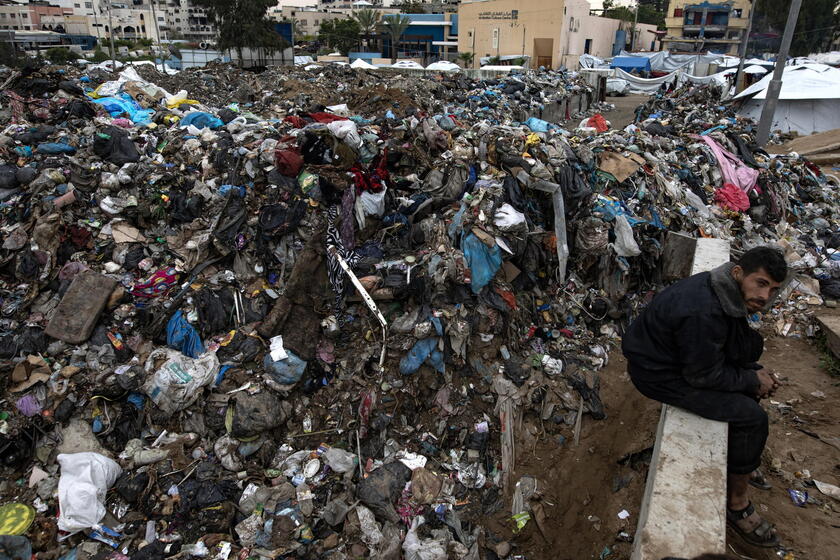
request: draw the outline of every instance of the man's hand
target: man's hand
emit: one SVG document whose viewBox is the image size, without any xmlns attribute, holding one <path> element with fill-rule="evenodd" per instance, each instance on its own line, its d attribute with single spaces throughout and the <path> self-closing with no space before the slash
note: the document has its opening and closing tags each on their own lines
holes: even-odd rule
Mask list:
<svg viewBox="0 0 840 560">
<path fill-rule="evenodd" d="M 756 371 L 757 376 L 760 384 L 756 394 L 760 398 L 767 398 L 773 395 L 780 385 L 780 384 L 773 374 L 765 368 Z"/>
</svg>

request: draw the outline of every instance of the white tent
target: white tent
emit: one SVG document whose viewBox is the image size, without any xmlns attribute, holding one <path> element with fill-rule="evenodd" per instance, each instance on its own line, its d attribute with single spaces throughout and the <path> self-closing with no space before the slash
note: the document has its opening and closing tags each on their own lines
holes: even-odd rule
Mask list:
<svg viewBox="0 0 840 560">
<path fill-rule="evenodd" d="M 766 74 L 769 70 L 762 66 L 756 65 L 752 65 L 744 68 L 744 73 L 749 74 Z"/>
<path fill-rule="evenodd" d="M 840 127 L 840 70 L 823 64 L 813 63 L 788 66 L 784 68 L 778 105 L 774 117 L 771 129 L 786 132 L 794 131 L 804 136 Z M 744 100 L 738 114 L 759 120 L 772 74 L 768 74 L 754 84 L 737 95 L 735 99 Z"/>
<path fill-rule="evenodd" d="M 369 63 L 360 58 L 357 58 L 349 65 L 355 69 L 374 69 L 378 68 L 374 65 Z"/>
<path fill-rule="evenodd" d="M 448 61 L 439 61 L 429 64 L 426 68 L 427 70 L 442 71 L 460 71 L 461 69 L 458 65 Z"/>
</svg>

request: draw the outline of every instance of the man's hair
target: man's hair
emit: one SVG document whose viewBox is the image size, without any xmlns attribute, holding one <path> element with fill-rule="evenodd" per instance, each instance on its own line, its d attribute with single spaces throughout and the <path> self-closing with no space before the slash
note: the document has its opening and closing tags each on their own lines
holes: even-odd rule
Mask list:
<svg viewBox="0 0 840 560">
<path fill-rule="evenodd" d="M 768 246 L 760 246 L 749 250 L 742 255 L 737 264 L 744 270 L 745 274 L 751 274 L 762 269 L 776 282 L 783 282 L 788 274 L 787 264 L 781 251 L 775 248 Z"/>
</svg>

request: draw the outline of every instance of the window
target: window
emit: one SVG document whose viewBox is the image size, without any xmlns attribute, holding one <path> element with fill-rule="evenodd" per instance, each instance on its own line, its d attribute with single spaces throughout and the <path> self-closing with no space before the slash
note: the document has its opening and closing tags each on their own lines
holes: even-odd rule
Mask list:
<svg viewBox="0 0 840 560">
<path fill-rule="evenodd" d="M 24 19 L 28 19 L 28 15 L 27 13 L 23 13 L 22 15 L 21 13 L 21 17 Z"/>
<path fill-rule="evenodd" d="M 678 8 L 674 10 L 674 17 L 682 17 L 683 15 L 683 10 L 682 8 Z"/>
<path fill-rule="evenodd" d="M 492 34 L 492 48 L 494 49 L 498 49 L 499 47 L 499 30 L 498 28 L 494 28 Z"/>
<path fill-rule="evenodd" d="M 77 8 L 81 8 L 81 7 L 80 3 L 74 3 L 74 7 Z"/>
<path fill-rule="evenodd" d="M 5 13 L 0 13 L 0 19 L 6 20 L 5 19 L 7 18 L 7 14 Z"/>
<path fill-rule="evenodd" d="M 27 26 L 24 26 L 24 30 L 29 30 L 31 29 L 29 25 L 25 25 Z"/>
<path fill-rule="evenodd" d="M 10 17 L 11 19 L 15 19 L 16 18 L 16 14 L 12 13 L 11 12 Z"/>
<path fill-rule="evenodd" d="M 90 9 L 94 8 L 93 7 L 93 3 L 91 2 L 85 2 L 85 8 Z"/>
</svg>

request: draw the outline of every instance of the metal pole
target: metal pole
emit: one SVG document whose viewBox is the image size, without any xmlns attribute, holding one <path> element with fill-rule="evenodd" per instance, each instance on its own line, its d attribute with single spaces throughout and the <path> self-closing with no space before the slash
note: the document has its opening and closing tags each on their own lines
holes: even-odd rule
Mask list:
<svg viewBox="0 0 840 560">
<path fill-rule="evenodd" d="M 152 15 L 155 31 L 155 37 L 158 44 L 160 45 L 160 34 L 157 20 L 156 15 L 155 4 L 156 0 L 150 0 Z M 162 53 L 162 46 L 161 49 L 161 72 L 164 72 L 164 65 Z"/>
<path fill-rule="evenodd" d="M 747 28 L 740 47 L 739 52 L 740 59 L 737 72 L 735 77 L 736 93 L 740 92 L 743 88 L 744 78 L 743 69 L 744 71 L 745 60 L 748 48 L 748 44 L 755 12 L 755 0 L 750 5 L 750 15 Z"/>
<path fill-rule="evenodd" d="M 108 0 L 108 11 L 109 31 L 110 47 L 111 51 L 112 67 L 112 71 L 116 72 L 115 48 L 113 36 L 114 32 L 112 20 L 112 7 L 111 0 Z"/>
<path fill-rule="evenodd" d="M 631 38 L 631 45 L 630 52 L 635 52 L 636 40 L 636 32 L 638 20 L 639 1 L 637 0 L 636 2 L 634 14 L 634 20 L 631 33 L 632 33 Z"/>
<path fill-rule="evenodd" d="M 760 147 L 765 146 L 768 140 L 782 84 L 782 77 L 800 10 L 802 0 L 793 0 L 790 9 L 780 48 L 774 69 L 774 73 L 767 90 L 765 101 L 761 115 L 756 140 Z"/>
</svg>

